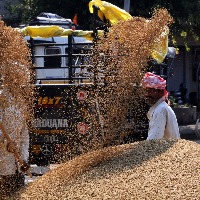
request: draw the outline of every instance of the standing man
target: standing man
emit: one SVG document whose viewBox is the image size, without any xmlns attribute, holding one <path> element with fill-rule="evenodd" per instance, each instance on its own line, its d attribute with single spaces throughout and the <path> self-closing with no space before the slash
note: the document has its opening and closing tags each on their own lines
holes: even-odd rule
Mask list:
<svg viewBox="0 0 200 200">
<path fill-rule="evenodd" d="M 166 80 L 165 80 L 161 77 L 154 74 L 150 72 L 147 72 L 144 76 L 142 81 L 142 85 L 145 90 L 145 95 L 147 103 L 151 106 L 147 114 L 147 116 L 149 120 L 149 128 L 147 140 L 155 139 L 170 138 L 174 138 L 179 139 L 180 137 L 179 129 L 177 121 L 177 119 L 174 112 L 171 108 L 166 102 L 166 99 L 168 94 L 165 88 L 166 88 Z"/>
<path fill-rule="evenodd" d="M 29 154 L 28 150 L 29 146 L 29 136 L 26 121 L 21 113 L 22 110 L 16 107 L 15 103 L 13 98 L 6 99 L 7 103 L 3 102 L 2 104 L 2 92 L 0 95 L 1 106 L 0 111 L 1 118 L 0 122 L 1 124 L 0 129 L 1 127 L 0 134 L 0 197 L 5 197 L 11 195 L 23 186 L 25 182 L 25 178 L 24 173 L 29 169 L 28 160 Z M 14 153 L 14 149 L 17 149 L 21 158 L 24 162 L 23 165 L 19 164 Z M 7 137 L 5 137 L 5 132 L 10 137 L 10 141 L 7 140 Z"/>
</svg>

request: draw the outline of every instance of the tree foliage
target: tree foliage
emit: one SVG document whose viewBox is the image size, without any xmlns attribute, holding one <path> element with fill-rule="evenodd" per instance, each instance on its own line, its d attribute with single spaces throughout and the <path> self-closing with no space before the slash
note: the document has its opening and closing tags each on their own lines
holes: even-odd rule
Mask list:
<svg viewBox="0 0 200 200">
<path fill-rule="evenodd" d="M 152 13 L 155 8 L 162 7 L 167 8 L 174 19 L 175 22 L 171 29 L 172 34 L 185 36 L 188 35 L 192 35 L 198 39 L 198 35 L 200 28 L 200 0 L 181 0 L 177 1 L 171 0 L 155 0 L 147 1 L 135 0 L 130 2 L 130 14 L 133 16 L 139 16 L 147 18 L 151 17 Z M 18 23 L 19 21 L 24 23 L 29 21 L 35 17 L 42 12 L 48 12 L 55 13 L 63 17 L 72 19 L 76 13 L 78 16 L 78 24 L 84 29 L 91 29 L 91 21 L 92 15 L 89 13 L 88 4 L 91 0 L 41 0 L 19 0 L 18 4 L 14 6 L 10 5 L 8 8 L 11 13 L 17 14 Z M 123 9 L 124 4 L 124 0 L 107 0 L 107 2 L 111 3 Z"/>
</svg>

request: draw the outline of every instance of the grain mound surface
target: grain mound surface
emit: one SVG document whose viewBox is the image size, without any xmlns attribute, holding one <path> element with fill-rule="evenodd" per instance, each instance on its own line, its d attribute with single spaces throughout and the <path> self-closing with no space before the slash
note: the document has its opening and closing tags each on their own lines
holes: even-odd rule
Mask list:
<svg viewBox="0 0 200 200">
<path fill-rule="evenodd" d="M 129 144 L 114 146 L 91 152 L 78 157 L 66 163 L 62 164 L 57 168 L 44 175 L 28 186 L 18 194 L 18 196 L 13 199 L 83 199 L 81 200 L 90 199 L 160 199 L 200 199 L 200 145 L 194 142 L 181 139 L 179 140 L 166 140 L 162 140 L 142 141 Z"/>
</svg>

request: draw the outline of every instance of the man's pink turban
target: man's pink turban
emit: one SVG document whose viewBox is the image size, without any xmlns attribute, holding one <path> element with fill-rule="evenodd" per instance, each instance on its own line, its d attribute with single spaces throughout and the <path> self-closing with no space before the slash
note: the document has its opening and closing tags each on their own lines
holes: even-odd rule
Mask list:
<svg viewBox="0 0 200 200">
<path fill-rule="evenodd" d="M 161 77 L 150 72 L 147 72 L 144 76 L 142 80 L 142 86 L 145 88 L 151 88 L 163 90 L 166 88 L 166 80 L 165 80 Z"/>
</svg>

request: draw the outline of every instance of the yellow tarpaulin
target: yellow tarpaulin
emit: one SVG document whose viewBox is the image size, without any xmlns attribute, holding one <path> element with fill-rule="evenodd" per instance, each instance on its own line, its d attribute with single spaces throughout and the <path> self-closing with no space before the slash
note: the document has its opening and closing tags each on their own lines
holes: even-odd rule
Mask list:
<svg viewBox="0 0 200 200">
<path fill-rule="evenodd" d="M 92 33 L 93 35 L 93 31 L 74 30 L 70 29 L 65 29 L 61 27 L 57 26 L 28 26 L 21 29 L 17 28 L 15 29 L 23 35 L 23 36 L 38 37 L 47 38 L 51 37 L 64 36 L 72 35 L 73 33 L 73 36 L 82 37 L 86 38 L 88 40 L 93 40 Z M 103 35 L 103 30 L 98 30 L 98 35 Z"/>
<path fill-rule="evenodd" d="M 16 29 L 24 36 L 37 37 L 41 37 L 45 38 L 58 36 L 67 35 L 71 34 L 73 30 L 69 29 L 63 29 L 62 27 L 56 26 L 29 26 L 25 27 L 21 29 Z"/>
<path fill-rule="evenodd" d="M 73 32 L 73 36 L 83 37 L 87 39 L 88 40 L 93 40 L 93 31 L 86 31 L 80 30 L 76 30 Z M 104 35 L 104 31 L 102 30 L 98 30 L 98 36 L 103 36 Z"/>
<path fill-rule="evenodd" d="M 128 20 L 132 18 L 132 17 L 129 13 L 122 9 L 112 4 L 105 1 L 97 0 L 93 0 L 89 2 L 89 9 L 92 14 L 93 12 L 93 5 L 99 7 L 98 14 L 99 18 L 102 20 L 103 20 L 104 15 L 106 19 L 112 24 L 114 24 L 120 21 L 121 20 Z"/>
</svg>

